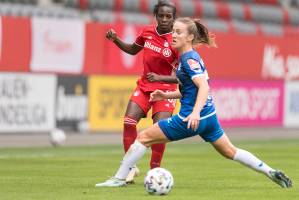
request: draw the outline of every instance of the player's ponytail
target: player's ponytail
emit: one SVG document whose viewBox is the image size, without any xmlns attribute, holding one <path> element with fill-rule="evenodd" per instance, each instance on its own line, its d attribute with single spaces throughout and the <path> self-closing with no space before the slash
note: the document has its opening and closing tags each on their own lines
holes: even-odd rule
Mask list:
<svg viewBox="0 0 299 200">
<path fill-rule="evenodd" d="M 194 39 L 193 44 L 199 44 L 203 43 L 208 45 L 209 46 L 216 47 L 215 39 L 214 35 L 210 34 L 206 26 L 205 26 L 201 23 L 199 19 L 193 19 L 194 24 L 195 23 L 197 30 L 197 34 L 195 34 L 195 38 Z"/>
<path fill-rule="evenodd" d="M 199 19 L 193 19 L 186 17 L 182 18 L 175 19 L 177 20 L 175 21 L 179 21 L 187 25 L 187 28 L 189 33 L 194 35 L 194 39 L 192 41 L 192 45 L 197 46 L 195 45 L 205 44 L 209 46 L 216 47 L 215 39 L 213 35 L 209 33 L 207 27 L 202 24 Z"/>
</svg>

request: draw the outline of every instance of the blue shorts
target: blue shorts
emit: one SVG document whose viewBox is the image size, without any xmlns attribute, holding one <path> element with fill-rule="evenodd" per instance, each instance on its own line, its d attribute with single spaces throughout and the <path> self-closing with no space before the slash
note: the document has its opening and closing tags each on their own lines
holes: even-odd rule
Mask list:
<svg viewBox="0 0 299 200">
<path fill-rule="evenodd" d="M 213 115 L 208 117 L 200 120 L 199 126 L 197 130 L 193 131 L 190 127 L 190 129 L 187 128 L 187 122 L 183 122 L 183 120 L 177 115 L 172 116 L 171 118 L 161 120 L 157 123 L 167 138 L 171 141 L 175 141 L 190 137 L 197 135 L 198 135 L 203 138 L 206 142 L 213 142 L 220 138 L 224 133 L 223 129 L 221 127 L 216 114 Z"/>
</svg>

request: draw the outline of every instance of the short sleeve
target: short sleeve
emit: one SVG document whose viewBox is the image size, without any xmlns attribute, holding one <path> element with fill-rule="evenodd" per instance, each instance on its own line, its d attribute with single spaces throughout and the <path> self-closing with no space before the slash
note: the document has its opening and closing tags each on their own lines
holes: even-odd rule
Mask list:
<svg viewBox="0 0 299 200">
<path fill-rule="evenodd" d="M 205 69 L 203 65 L 202 66 L 202 62 L 200 62 L 194 59 L 190 58 L 186 60 L 186 69 L 185 69 L 187 73 L 191 78 L 192 80 L 195 77 L 201 76 L 205 76 Z"/>
<path fill-rule="evenodd" d="M 139 46 L 144 47 L 144 43 L 145 43 L 143 35 L 144 31 L 142 30 L 138 36 L 135 41 L 135 45 L 136 44 Z"/>
</svg>

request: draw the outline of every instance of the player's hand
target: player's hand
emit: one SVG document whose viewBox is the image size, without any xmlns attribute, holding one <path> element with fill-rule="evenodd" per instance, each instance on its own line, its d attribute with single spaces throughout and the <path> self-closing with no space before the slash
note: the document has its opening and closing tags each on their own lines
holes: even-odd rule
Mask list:
<svg viewBox="0 0 299 200">
<path fill-rule="evenodd" d="M 147 77 L 148 81 L 153 82 L 161 81 L 160 80 L 160 76 L 157 74 L 152 72 L 148 72 L 150 73 L 147 73 Z"/>
<path fill-rule="evenodd" d="M 113 29 L 109 29 L 106 34 L 106 38 L 113 42 L 117 39 L 117 35 L 115 31 Z"/>
<path fill-rule="evenodd" d="M 200 121 L 200 117 L 199 113 L 193 112 L 184 119 L 183 120 L 184 122 L 188 122 L 187 126 L 188 130 L 190 128 L 194 131 L 196 131 L 198 129 Z"/>
<path fill-rule="evenodd" d="M 150 102 L 157 101 L 165 99 L 165 97 L 166 93 L 160 90 L 156 90 L 150 94 L 150 100 L 149 100 Z"/>
</svg>

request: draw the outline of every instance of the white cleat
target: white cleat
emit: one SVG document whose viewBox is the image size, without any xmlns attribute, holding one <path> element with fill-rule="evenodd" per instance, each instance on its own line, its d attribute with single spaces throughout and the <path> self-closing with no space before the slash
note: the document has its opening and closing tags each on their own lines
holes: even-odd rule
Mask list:
<svg viewBox="0 0 299 200">
<path fill-rule="evenodd" d="M 292 182 L 290 178 L 288 177 L 282 172 L 278 170 L 274 170 L 276 171 L 271 171 L 270 174 L 272 181 L 273 181 L 279 185 L 283 188 L 291 188 L 292 186 Z"/>
<path fill-rule="evenodd" d="M 140 171 L 136 165 L 132 167 L 126 179 L 126 183 L 129 184 L 134 184 L 134 178 L 140 175 Z"/>
<path fill-rule="evenodd" d="M 97 187 L 119 187 L 124 186 L 126 185 L 126 181 L 122 179 L 118 179 L 118 178 L 113 177 L 109 179 L 102 183 L 98 183 L 94 186 Z"/>
</svg>

